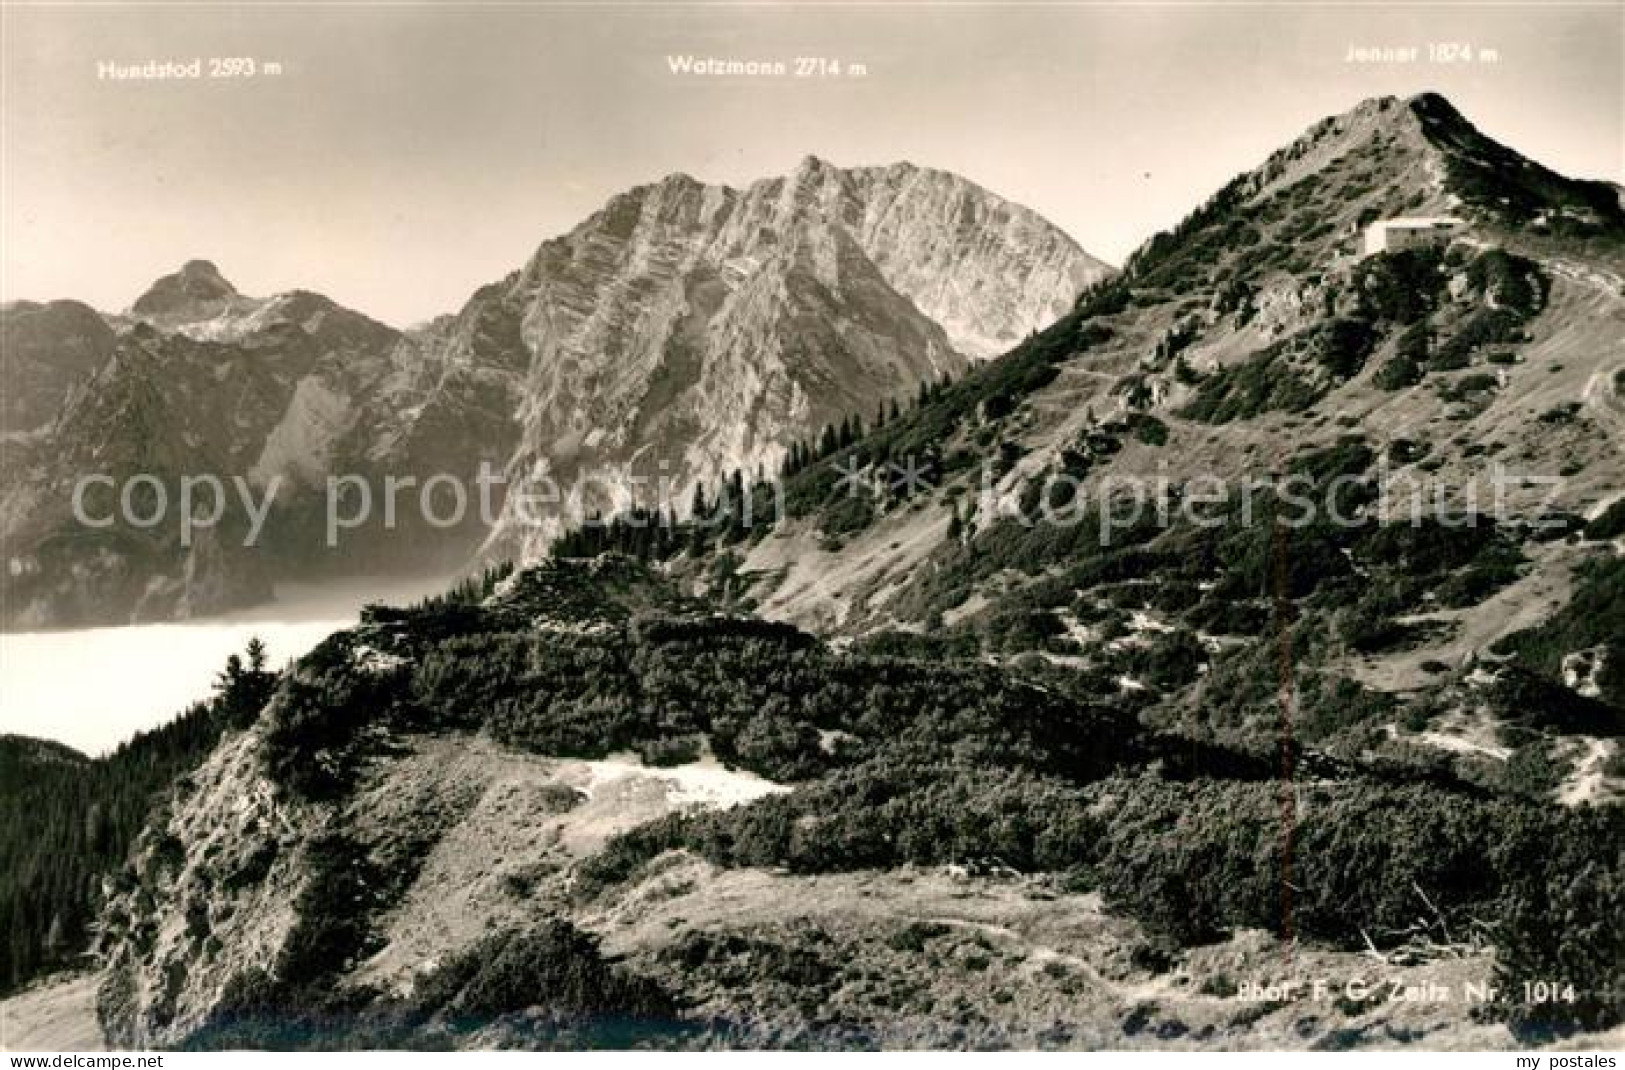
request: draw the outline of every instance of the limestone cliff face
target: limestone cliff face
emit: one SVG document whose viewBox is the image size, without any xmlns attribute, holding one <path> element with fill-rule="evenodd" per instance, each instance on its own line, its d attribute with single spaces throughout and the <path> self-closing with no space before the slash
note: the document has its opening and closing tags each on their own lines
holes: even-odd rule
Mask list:
<svg viewBox="0 0 1625 1070">
<path fill-rule="evenodd" d="M 1080 291 L 1110 273 L 1110 267 L 1083 252 L 1070 238 L 1032 211 L 995 196 L 955 175 L 905 164 L 889 167 L 859 168 L 845 173 L 863 205 L 857 238 L 889 283 L 945 329 L 956 349 L 973 358 L 986 359 L 1001 354 L 1069 309 Z"/>
<path fill-rule="evenodd" d="M 511 478 L 546 475 L 578 512 L 615 510 L 641 494 L 633 480 L 664 486 L 641 500 L 684 507 L 696 482 L 715 483 L 732 471 L 773 470 L 793 441 L 814 436 L 824 425 L 909 394 L 922 382 L 960 373 L 970 361 L 995 355 L 1069 306 L 1080 290 L 1109 270 L 1036 215 L 953 175 L 905 165 L 847 170 L 808 157 L 793 173 L 736 190 L 677 175 L 619 196 L 570 234 L 544 244 L 521 273 L 475 299 L 483 314 L 507 316 L 528 355 Z M 571 515 L 553 518 L 505 516 L 491 552 L 534 558 Z"/>
<path fill-rule="evenodd" d="M 204 260 L 192 260 L 183 265 L 178 272 L 160 278 L 132 305 L 131 313 L 146 318 L 170 317 L 176 322 L 199 321 L 249 307 L 253 304 L 221 275 L 214 263 Z"/>
</svg>

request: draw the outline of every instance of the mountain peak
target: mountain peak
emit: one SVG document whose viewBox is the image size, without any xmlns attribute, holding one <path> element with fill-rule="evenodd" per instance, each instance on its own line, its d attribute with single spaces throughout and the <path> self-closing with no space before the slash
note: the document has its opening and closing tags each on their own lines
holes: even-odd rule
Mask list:
<svg viewBox="0 0 1625 1070">
<path fill-rule="evenodd" d="M 240 295 L 235 287 L 223 277 L 213 262 L 202 259 L 193 259 L 184 263 L 178 272 L 157 279 L 132 307 L 132 312 L 149 314 L 168 314 L 198 311 L 200 306 L 212 306 L 227 302 Z"/>
<path fill-rule="evenodd" d="M 185 262 L 176 274 L 167 278 L 178 278 L 181 284 L 201 292 L 235 295 L 239 292 L 222 274 L 212 261 L 204 259 L 193 259 Z"/>
<path fill-rule="evenodd" d="M 802 158 L 790 176 L 787 186 L 788 190 L 814 191 L 840 185 L 848 180 L 851 173 L 815 155 L 809 154 Z"/>
<path fill-rule="evenodd" d="M 1625 228 L 1618 192 L 1606 183 L 1569 178 L 1547 169 L 1482 133 L 1445 96 L 1431 90 L 1406 98 L 1387 96 L 1368 98 L 1347 111 L 1322 118 L 1252 171 L 1238 176 L 1236 193 L 1256 203 L 1309 178 L 1317 182 L 1332 168 L 1348 165 L 1361 176 L 1357 184 L 1344 177 L 1342 203 L 1347 205 L 1356 193 L 1373 193 L 1376 202 L 1366 206 L 1385 216 L 1449 214 L 1474 220 L 1577 237 L 1621 234 Z"/>
</svg>

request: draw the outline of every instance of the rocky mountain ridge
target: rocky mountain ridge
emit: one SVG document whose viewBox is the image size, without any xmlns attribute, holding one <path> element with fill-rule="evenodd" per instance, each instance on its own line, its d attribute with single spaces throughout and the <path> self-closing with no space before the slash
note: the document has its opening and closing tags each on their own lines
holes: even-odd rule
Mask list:
<svg viewBox="0 0 1625 1070">
<path fill-rule="evenodd" d="M 874 523 L 838 532 L 852 511 L 827 505 L 812 533 L 792 523 L 758 546 L 747 564 L 762 575 L 764 604 L 805 624 L 870 628 L 897 618 L 909 587 L 929 576 L 957 508 L 961 530 L 994 522 L 976 511 L 1015 505 L 1045 480 L 1070 475 L 1088 486 L 1103 480 L 1218 476 L 1233 481 L 1286 465 L 1295 452 L 1334 446 L 1340 436 L 1360 437 L 1393 471 L 1467 488 L 1500 454 L 1561 483 L 1548 505 L 1587 515 L 1609 505 L 1625 480 L 1608 444 L 1620 425 L 1610 398 L 1620 358 L 1622 212 L 1603 195 L 1607 184 L 1566 180 L 1485 139 L 1441 98 L 1425 94 L 1414 99 L 1378 98 L 1322 122 L 1230 183 L 1174 230 L 1152 238 L 1129 259 L 1123 274 L 1015 355 L 951 391 L 922 418 L 954 428 L 932 450 L 946 456 L 977 442 L 1004 440 L 1009 461 L 973 472 L 994 477 L 989 488 L 940 472 L 931 494 L 890 515 L 879 501 Z M 1412 215 L 1456 215 L 1466 227 L 1448 251 L 1364 258 L 1362 228 L 1377 219 Z M 880 436 L 879 455 L 924 442 L 906 425 Z M 803 501 L 833 487 L 836 476 L 822 466 L 804 478 Z M 817 547 L 834 533 L 852 545 L 831 555 Z M 846 577 L 841 595 L 828 597 L 830 570 Z M 906 546 L 905 553 L 874 553 L 876 544 Z M 1527 506 L 1535 494 L 1530 486 L 1512 492 Z M 1559 413 L 1575 405 L 1572 425 Z"/>
</svg>

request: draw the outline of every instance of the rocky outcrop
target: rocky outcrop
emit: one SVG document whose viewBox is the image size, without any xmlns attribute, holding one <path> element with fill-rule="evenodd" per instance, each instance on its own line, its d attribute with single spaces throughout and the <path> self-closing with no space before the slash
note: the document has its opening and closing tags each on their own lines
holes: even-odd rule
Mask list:
<svg viewBox="0 0 1625 1070">
<path fill-rule="evenodd" d="M 118 1047 L 155 1047 L 176 1043 L 202 1024 L 238 977 L 270 967 L 299 919 L 294 902 L 309 878 L 308 846 L 324 815 L 317 807 L 287 800 L 261 772 L 259 749 L 263 732 L 255 729 L 228 737 L 198 770 L 186 777 L 137 842 L 127 869 L 110 882 L 100 925 L 106 961 L 96 1009 L 108 1041 Z"/>
</svg>

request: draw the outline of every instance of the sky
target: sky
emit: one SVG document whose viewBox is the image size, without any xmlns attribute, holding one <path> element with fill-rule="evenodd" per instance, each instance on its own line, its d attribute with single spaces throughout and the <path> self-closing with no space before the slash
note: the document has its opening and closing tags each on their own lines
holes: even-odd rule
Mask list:
<svg viewBox="0 0 1625 1070">
<path fill-rule="evenodd" d="M 731 186 L 790 170 L 809 152 L 843 166 L 911 161 L 956 172 L 1046 215 L 1092 253 L 1114 263 L 1316 120 L 1376 95 L 1442 91 L 1485 133 L 1568 175 L 1625 179 L 1625 4 L 1216 4 L 1160 2 L 1026 5 L 903 3 L 567 6 L 531 4 L 199 4 L 0 7 L 0 300 L 75 297 L 110 312 L 128 307 L 152 280 L 191 258 L 209 258 L 247 294 L 310 288 L 399 326 L 458 309 L 475 289 L 520 267 L 543 239 L 565 232 L 618 191 L 678 171 Z M 257 76 L 153 82 L 98 78 L 98 63 L 254 58 Z M 839 77 L 673 75 L 671 56 L 747 61 L 839 60 Z M 1416 62 L 1349 63 L 1350 46 L 1421 49 Z M 1428 43 L 1470 47 L 1473 61 L 1430 62 Z"/>
</svg>

